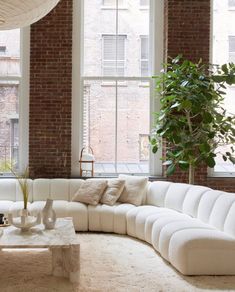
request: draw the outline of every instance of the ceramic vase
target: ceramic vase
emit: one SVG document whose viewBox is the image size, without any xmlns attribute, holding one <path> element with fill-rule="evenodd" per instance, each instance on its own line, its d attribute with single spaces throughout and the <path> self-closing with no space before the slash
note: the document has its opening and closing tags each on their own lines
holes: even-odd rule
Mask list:
<svg viewBox="0 0 235 292">
<path fill-rule="evenodd" d="M 53 200 L 49 199 L 47 199 L 46 203 L 42 211 L 42 220 L 45 227 L 45 229 L 54 229 L 56 220 L 56 214 L 52 207 L 53 203 Z"/>
</svg>

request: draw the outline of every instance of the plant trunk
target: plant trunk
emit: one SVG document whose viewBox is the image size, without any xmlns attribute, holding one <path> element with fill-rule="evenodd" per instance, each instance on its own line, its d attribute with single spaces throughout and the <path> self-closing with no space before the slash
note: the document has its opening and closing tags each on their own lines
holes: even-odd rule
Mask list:
<svg viewBox="0 0 235 292">
<path fill-rule="evenodd" d="M 189 166 L 189 184 L 193 184 L 192 185 L 194 184 L 195 174 L 195 169 L 193 165 L 191 163 Z"/>
</svg>

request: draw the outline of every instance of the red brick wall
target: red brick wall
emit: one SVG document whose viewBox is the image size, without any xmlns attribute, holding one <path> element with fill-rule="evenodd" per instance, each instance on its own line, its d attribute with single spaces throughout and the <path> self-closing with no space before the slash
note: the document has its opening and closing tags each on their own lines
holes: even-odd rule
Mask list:
<svg viewBox="0 0 235 292">
<path fill-rule="evenodd" d="M 198 61 L 201 57 L 205 63 L 209 62 L 210 34 L 210 0 L 165 0 L 165 15 L 168 17 L 165 17 L 166 22 L 165 27 L 165 33 L 167 34 L 166 43 L 166 52 L 169 56 L 173 57 L 179 54 L 183 54 L 184 57 L 189 58 L 193 61 Z"/>
<path fill-rule="evenodd" d="M 165 58 L 169 57 L 174 57 L 180 54 L 189 59 L 196 62 L 202 57 L 203 62 L 208 63 L 210 59 L 210 21 L 211 17 L 210 8 L 210 0 L 165 0 L 165 44 Z M 195 181 L 196 184 L 206 185 L 213 188 L 218 189 L 235 192 L 235 178 L 209 178 L 207 174 L 207 168 L 203 166 L 196 170 Z M 177 170 L 175 174 L 167 179 L 169 180 L 179 182 L 187 182 L 188 178 L 187 173 Z"/>
<path fill-rule="evenodd" d="M 71 112 L 72 90 L 72 0 L 61 0 L 57 6 L 44 18 L 31 26 L 31 51 L 30 74 L 30 105 L 29 138 L 29 168 L 31 177 L 69 177 L 71 166 Z"/>
</svg>

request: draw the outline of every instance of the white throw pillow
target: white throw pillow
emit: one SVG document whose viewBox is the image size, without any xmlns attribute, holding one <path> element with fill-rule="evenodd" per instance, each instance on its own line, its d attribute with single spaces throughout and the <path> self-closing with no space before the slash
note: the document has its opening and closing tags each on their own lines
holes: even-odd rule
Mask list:
<svg viewBox="0 0 235 292">
<path fill-rule="evenodd" d="M 112 206 L 114 205 L 120 196 L 124 188 L 125 182 L 125 180 L 117 179 L 110 179 L 109 178 L 108 183 L 106 190 L 104 192 L 100 202 L 103 204 L 106 204 Z"/>
<path fill-rule="evenodd" d="M 147 184 L 148 182 L 148 178 L 146 177 L 142 177 L 126 175 L 120 174 L 118 178 L 126 180 L 125 181 L 125 185 L 122 193 L 118 200 L 120 202 L 125 203 L 129 203 L 137 206 L 141 205 L 144 197 L 146 193 Z"/>
<path fill-rule="evenodd" d="M 80 202 L 87 204 L 94 205 L 94 206 L 98 204 L 103 193 L 107 186 L 107 181 L 105 180 L 101 180 L 89 179 L 85 181 L 84 182 L 75 194 L 71 201 L 75 201 Z"/>
</svg>

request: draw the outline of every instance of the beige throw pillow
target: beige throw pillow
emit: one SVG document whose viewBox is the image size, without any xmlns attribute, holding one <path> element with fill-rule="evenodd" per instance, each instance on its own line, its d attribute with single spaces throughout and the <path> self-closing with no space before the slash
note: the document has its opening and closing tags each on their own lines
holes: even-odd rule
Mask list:
<svg viewBox="0 0 235 292">
<path fill-rule="evenodd" d="M 125 182 L 125 180 L 117 179 L 110 179 L 109 181 L 108 179 L 108 184 L 106 189 L 105 192 L 104 192 L 100 202 L 103 204 L 106 204 L 112 206 L 114 205 L 120 196 L 124 188 Z"/>
<path fill-rule="evenodd" d="M 72 200 L 73 201 L 81 202 L 84 203 L 92 205 L 94 205 L 94 206 L 98 204 L 102 195 L 104 191 L 107 186 L 107 181 L 105 180 L 97 180 L 93 179 L 95 180 L 86 180 L 81 186 L 75 194 Z"/>
<path fill-rule="evenodd" d="M 141 205 L 143 200 L 146 193 L 146 191 L 148 179 L 147 177 L 143 177 L 123 175 L 119 175 L 120 180 L 121 179 L 125 179 L 125 185 L 122 193 L 118 200 L 119 201 L 123 203 L 129 203 L 137 206 Z"/>
</svg>

